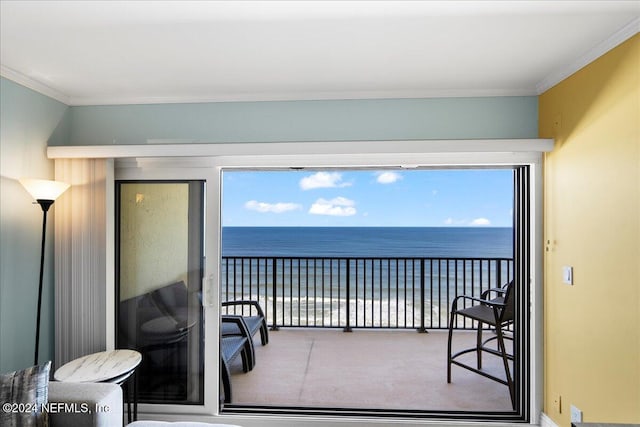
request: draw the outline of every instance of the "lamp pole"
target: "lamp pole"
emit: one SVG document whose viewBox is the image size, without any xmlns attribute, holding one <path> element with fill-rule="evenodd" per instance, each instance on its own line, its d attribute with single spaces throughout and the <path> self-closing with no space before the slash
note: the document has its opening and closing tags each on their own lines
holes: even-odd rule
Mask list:
<svg viewBox="0 0 640 427">
<path fill-rule="evenodd" d="M 45 248 L 46 231 L 47 213 L 50 207 L 54 202 L 55 200 L 37 199 L 37 203 L 41 206 L 43 213 L 42 238 L 41 243 L 41 252 L 40 265 L 39 282 L 38 295 L 37 312 L 36 329 L 35 346 L 34 365 L 38 365 L 39 343 L 41 316 L 42 295 L 43 291 L 43 276 L 44 270 Z"/>
<path fill-rule="evenodd" d="M 44 270 L 45 246 L 46 233 L 47 213 L 49 209 L 56 199 L 70 187 L 70 184 L 58 181 L 26 178 L 21 178 L 19 181 L 40 206 L 43 212 L 40 265 L 38 295 L 36 322 L 34 365 L 38 365 L 39 345 L 43 286 Z"/>
</svg>

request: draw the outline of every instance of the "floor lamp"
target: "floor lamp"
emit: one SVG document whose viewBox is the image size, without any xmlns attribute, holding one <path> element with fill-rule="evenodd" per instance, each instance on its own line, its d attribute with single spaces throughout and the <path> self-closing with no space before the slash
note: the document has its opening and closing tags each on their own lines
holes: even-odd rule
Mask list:
<svg viewBox="0 0 640 427">
<path fill-rule="evenodd" d="M 56 199 L 65 191 L 69 188 L 69 184 L 57 181 L 37 179 L 19 179 L 20 182 L 42 208 L 43 216 L 41 250 L 40 269 L 38 295 L 37 312 L 36 329 L 35 346 L 34 365 L 38 364 L 39 343 L 41 315 L 41 311 L 43 284 L 43 275 L 45 252 L 46 222 L 47 218 L 47 212 Z"/>
</svg>

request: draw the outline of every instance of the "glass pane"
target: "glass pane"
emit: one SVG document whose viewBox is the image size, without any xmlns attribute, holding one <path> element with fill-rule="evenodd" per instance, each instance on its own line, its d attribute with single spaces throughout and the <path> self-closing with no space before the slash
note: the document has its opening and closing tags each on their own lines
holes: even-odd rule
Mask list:
<svg viewBox="0 0 640 427">
<path fill-rule="evenodd" d="M 404 170 L 383 169 L 279 170 L 225 170 L 223 174 L 221 284 L 221 313 L 240 314 L 229 301 L 255 301 L 262 309 L 267 324 L 273 331 L 264 345 L 254 333 L 255 368 L 246 372 L 236 356 L 229 373 L 233 397 L 222 410 L 261 407 L 289 410 L 374 412 L 382 410 L 400 414 L 444 414 L 470 416 L 481 413 L 491 417 L 516 416 L 506 378 L 522 368 L 510 357 L 514 352 L 511 338 L 517 333 L 525 336 L 520 322 L 500 321 L 502 345 L 497 346 L 495 325 L 484 323 L 481 329 L 488 350 L 484 350 L 480 375 L 454 364 L 451 384 L 447 380 L 448 329 L 452 326 L 452 351 L 475 348 L 461 360 L 475 366 L 478 320 L 464 312 L 450 317 L 455 300 L 461 310 L 474 304 L 472 299 L 455 299 L 460 296 L 503 295 L 495 291 L 514 279 L 514 203 L 513 170 L 509 168 L 452 168 Z M 221 329 L 223 342 L 226 334 L 224 322 Z M 517 387 L 526 378 L 516 378 Z"/>
<path fill-rule="evenodd" d="M 138 401 L 153 403 L 182 403 L 203 404 L 203 317 L 201 301 L 201 291 L 203 272 L 203 253 L 204 183 L 200 181 L 158 182 L 117 182 L 118 217 L 118 265 L 117 344 L 119 348 L 130 348 L 141 352 L 143 359 L 138 371 Z"/>
</svg>

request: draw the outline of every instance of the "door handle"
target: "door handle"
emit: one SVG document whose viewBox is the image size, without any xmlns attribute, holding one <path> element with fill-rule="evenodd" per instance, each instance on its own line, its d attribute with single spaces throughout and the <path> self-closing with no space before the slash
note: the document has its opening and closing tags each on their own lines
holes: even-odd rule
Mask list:
<svg viewBox="0 0 640 427">
<path fill-rule="evenodd" d="M 214 279 L 213 274 L 210 274 L 203 279 L 203 292 L 204 296 L 203 301 L 203 307 L 209 307 L 213 306 L 213 285 Z"/>
</svg>

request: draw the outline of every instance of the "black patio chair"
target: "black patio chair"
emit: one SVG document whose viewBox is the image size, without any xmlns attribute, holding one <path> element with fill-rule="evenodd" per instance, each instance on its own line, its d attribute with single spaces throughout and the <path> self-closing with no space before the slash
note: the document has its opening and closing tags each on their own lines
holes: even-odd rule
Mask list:
<svg viewBox="0 0 640 427">
<path fill-rule="evenodd" d="M 266 345 L 269 341 L 267 326 L 263 310 L 257 301 L 249 300 L 238 300 L 222 302 L 222 307 L 226 307 L 226 313 L 222 315 L 223 320 L 226 316 L 233 315 L 241 315 L 252 337 L 259 331 L 262 345 Z M 235 324 L 222 322 L 222 336 L 232 336 L 241 334 L 239 329 Z M 233 310 L 228 309 L 233 306 Z"/>
<path fill-rule="evenodd" d="M 223 388 L 221 398 L 224 403 L 231 403 L 232 399 L 231 380 L 231 364 L 240 354 L 242 361 L 242 368 L 245 373 L 251 370 L 254 366 L 252 341 L 247 328 L 241 316 L 229 316 L 222 319 L 222 325 L 229 324 L 235 325 L 241 333 L 239 335 L 227 336 L 222 336 L 220 340 L 220 360 L 221 380 Z"/>
<path fill-rule="evenodd" d="M 484 291 L 480 298 L 463 295 L 455 298 L 452 305 L 448 337 L 447 383 L 451 383 L 451 365 L 456 365 L 508 386 L 512 405 L 515 409 L 515 389 L 513 379 L 509 365 L 509 361 L 514 359 L 513 354 L 508 353 L 505 346 L 505 339 L 514 339 L 505 334 L 505 328 L 514 323 L 514 282 L 512 281 L 501 288 L 494 288 Z M 477 331 L 476 346 L 461 350 L 452 355 L 452 338 L 457 316 L 467 317 L 477 322 Z M 482 355 L 483 351 L 501 357 L 504 367 L 506 380 L 482 370 Z M 477 366 L 474 367 L 457 359 L 461 356 L 476 351 Z M 484 324 L 494 329 L 494 335 L 483 341 L 482 336 Z M 471 301 L 473 305 L 465 308 L 457 307 L 464 300 Z M 497 341 L 497 350 L 486 345 L 492 341 Z"/>
</svg>

